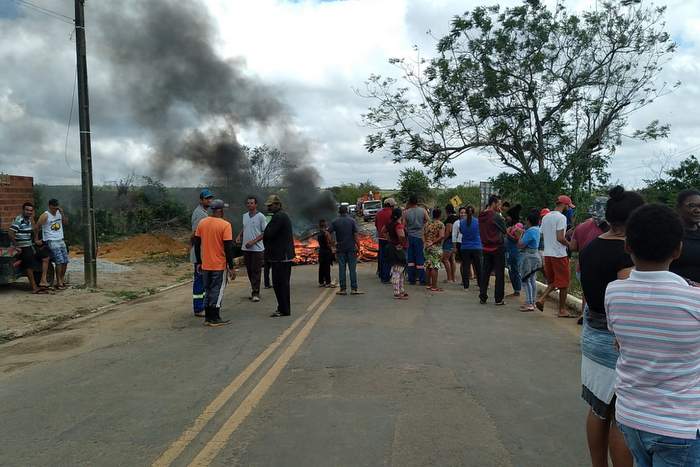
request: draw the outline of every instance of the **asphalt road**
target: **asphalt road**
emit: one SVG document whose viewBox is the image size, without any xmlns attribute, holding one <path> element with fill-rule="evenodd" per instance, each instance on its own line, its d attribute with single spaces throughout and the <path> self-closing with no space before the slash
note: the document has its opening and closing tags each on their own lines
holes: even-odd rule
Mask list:
<svg viewBox="0 0 700 467">
<path fill-rule="evenodd" d="M 120 308 L 94 319 L 69 323 L 66 328 L 0 345 L 0 465 L 132 466 L 153 465 L 335 466 L 587 466 L 584 426 L 585 405 L 580 399 L 578 331 L 573 320 L 556 319 L 547 313 L 519 313 L 514 302 L 505 307 L 479 306 L 476 291 L 463 292 L 455 286 L 440 294 L 430 294 L 420 287 L 409 288 L 410 301 L 393 301 L 390 287 L 378 284 L 372 274 L 374 264 L 360 267 L 360 285 L 366 295 L 343 297 L 315 286 L 316 267 L 293 269 L 293 317 L 270 320 L 275 298 L 267 290 L 259 304 L 248 303 L 245 277 L 228 289 L 222 315 L 233 320 L 226 328 L 207 328 L 189 314 L 189 290 L 186 286 Z"/>
</svg>

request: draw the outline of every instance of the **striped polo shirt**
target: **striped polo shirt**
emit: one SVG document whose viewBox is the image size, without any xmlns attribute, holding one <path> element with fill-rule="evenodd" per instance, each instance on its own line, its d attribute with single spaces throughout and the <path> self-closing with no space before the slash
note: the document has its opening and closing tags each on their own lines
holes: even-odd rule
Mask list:
<svg viewBox="0 0 700 467">
<path fill-rule="evenodd" d="M 15 234 L 15 242 L 17 247 L 23 248 L 32 246 L 33 232 L 33 226 L 30 218 L 24 218 L 21 214 L 15 218 L 10 227 L 10 228 Z"/>
<path fill-rule="evenodd" d="M 624 425 L 647 432 L 677 438 L 696 439 L 700 425 L 700 288 L 692 287 L 678 275 L 665 271 L 642 272 L 633 270 L 628 280 L 618 280 L 609 284 L 606 291 L 605 304 L 609 328 L 615 335 L 620 346 L 620 353 L 616 368 L 616 419 Z"/>
</svg>

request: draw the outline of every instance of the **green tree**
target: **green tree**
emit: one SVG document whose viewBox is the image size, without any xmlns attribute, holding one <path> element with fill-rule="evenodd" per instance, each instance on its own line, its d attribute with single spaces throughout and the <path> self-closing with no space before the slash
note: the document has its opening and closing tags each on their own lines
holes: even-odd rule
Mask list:
<svg viewBox="0 0 700 467">
<path fill-rule="evenodd" d="M 413 168 L 408 168 L 400 171 L 398 182 L 399 190 L 397 197 L 403 202 L 407 202 L 411 195 L 416 195 L 421 203 L 431 200 L 433 196 L 433 192 L 430 185 L 431 181 L 430 177 L 420 170 Z"/>
<path fill-rule="evenodd" d="M 370 191 L 375 192 L 381 191 L 379 187 L 371 181 L 367 180 L 358 184 L 350 183 L 332 187 L 329 189 L 333 194 L 337 202 L 347 202 L 354 205 L 358 198 Z"/>
<path fill-rule="evenodd" d="M 478 209 L 480 202 L 480 192 L 478 186 L 464 184 L 444 189 L 441 190 L 437 193 L 435 202 L 440 208 L 444 208 L 445 205 L 449 203 L 454 196 L 458 196 L 462 201 L 462 206 L 471 205 Z"/>
<path fill-rule="evenodd" d="M 655 84 L 657 76 L 676 48 L 665 28 L 663 20 L 665 8 L 625 7 L 605 1 L 594 11 L 572 14 L 560 5 L 552 12 L 539 0 L 524 0 L 520 6 L 502 9 L 498 6 L 480 7 L 454 18 L 450 32 L 437 42 L 437 53 L 434 59 L 390 59 L 403 74 L 400 79 L 372 75 L 359 94 L 376 102 L 363 117 L 366 124 L 375 131 L 366 138 L 366 148 L 371 152 L 387 149 L 395 162 L 417 161 L 429 168 L 435 178 L 455 175 L 450 161 L 470 151 L 483 151 L 522 178 L 521 187 L 534 193 L 543 205 L 551 194 L 565 189 L 575 197 L 589 181 L 605 181 L 607 164 L 624 137 L 651 139 L 666 137 L 670 127 L 657 121 L 650 122 L 647 127 L 627 134 L 623 132 L 630 114 L 651 103 L 672 88 L 666 83 Z"/>
<path fill-rule="evenodd" d="M 661 177 L 656 180 L 644 180 L 647 185 L 643 192 L 648 201 L 659 202 L 665 203 L 669 205 L 674 205 L 676 201 L 676 196 L 680 191 L 691 188 L 700 189 L 700 162 L 696 156 L 692 155 L 681 162 L 678 167 L 671 169 L 666 172 L 666 177 Z"/>
</svg>

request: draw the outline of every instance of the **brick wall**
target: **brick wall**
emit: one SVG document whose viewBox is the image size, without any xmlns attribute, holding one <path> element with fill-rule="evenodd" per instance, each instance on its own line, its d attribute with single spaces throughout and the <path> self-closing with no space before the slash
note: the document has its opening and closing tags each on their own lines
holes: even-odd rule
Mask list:
<svg viewBox="0 0 700 467">
<path fill-rule="evenodd" d="M 28 202 L 33 202 L 33 177 L 16 176 L 0 174 L 0 230 L 6 230 L 14 218 L 21 213 L 23 203 Z"/>
</svg>

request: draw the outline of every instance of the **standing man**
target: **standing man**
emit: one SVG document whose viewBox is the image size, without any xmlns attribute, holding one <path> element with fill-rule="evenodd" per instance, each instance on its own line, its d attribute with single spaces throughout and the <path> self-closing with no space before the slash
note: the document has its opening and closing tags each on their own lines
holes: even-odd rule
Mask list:
<svg viewBox="0 0 700 467">
<path fill-rule="evenodd" d="M 63 226 L 67 224 L 67 218 L 59 207 L 59 203 L 57 199 L 53 198 L 48 201 L 48 210 L 42 213 L 37 222 L 36 229 L 41 229 L 42 235 L 42 239 L 49 249 L 51 259 L 55 263 L 56 289 L 62 290 L 66 288 L 65 283 L 65 276 L 67 265 L 69 261 L 67 248 L 64 239 L 64 235 Z M 46 274 L 48 266 L 47 260 L 42 268 L 42 282 L 46 282 Z M 41 245 L 41 240 L 36 243 Z"/>
<path fill-rule="evenodd" d="M 422 207 L 418 206 L 418 199 L 416 195 L 410 195 L 406 208 L 403 214 L 403 220 L 408 238 L 407 263 L 408 280 L 410 285 L 415 285 L 417 278 L 421 285 L 427 285 L 424 265 L 425 261 L 424 250 L 424 227 L 426 223 L 430 221 L 427 210 Z"/>
<path fill-rule="evenodd" d="M 196 228 L 194 240 L 194 245 L 196 260 L 196 269 L 201 273 L 204 286 L 205 326 L 218 327 L 228 324 L 231 320 L 221 320 L 220 311 L 227 279 L 234 280 L 236 275 L 233 260 L 233 238 L 231 224 L 223 218 L 224 214 L 224 208 L 228 206 L 221 199 L 215 199 L 208 205 L 212 215 L 201 220 Z"/>
<path fill-rule="evenodd" d="M 339 209 L 340 216 L 333 221 L 328 231 L 335 234 L 336 246 L 336 252 L 339 268 L 339 288 L 338 295 L 347 295 L 346 268 L 346 264 L 349 270 L 351 290 L 351 295 L 358 295 L 363 294 L 358 289 L 356 266 L 357 264 L 357 252 L 359 252 L 359 237 L 357 224 L 354 219 L 348 216 L 348 207 L 343 205 Z"/>
<path fill-rule="evenodd" d="M 292 263 L 295 255 L 292 224 L 290 218 L 282 209 L 282 204 L 279 196 L 274 194 L 267 197 L 266 206 L 272 214 L 272 218 L 264 230 L 263 239 L 265 247 L 265 260 L 270 263 L 272 278 L 272 283 L 279 308 L 270 316 L 274 318 L 291 315 L 290 284 Z"/>
<path fill-rule="evenodd" d="M 557 198 L 555 209 L 542 218 L 541 229 L 544 242 L 544 271 L 548 283 L 545 291 L 535 304 L 541 312 L 544 308 L 544 302 L 554 289 L 559 289 L 559 306 L 558 317 L 566 318 L 575 317 L 566 310 L 566 301 L 570 279 L 569 259 L 567 250 L 569 243 L 566 238 L 567 218 L 563 213 L 574 206 L 569 196 L 562 195 Z"/>
<path fill-rule="evenodd" d="M 247 197 L 246 201 L 247 213 L 243 214 L 242 230 L 237 237 L 237 243 L 242 245 L 247 274 L 251 285 L 251 293 L 250 300 L 256 302 L 260 302 L 260 293 L 261 273 L 264 261 L 264 253 L 265 249 L 262 241 L 267 222 L 264 215 L 257 210 L 258 201 L 256 197 L 251 195 Z"/>
<path fill-rule="evenodd" d="M 26 273 L 31 287 L 34 294 L 44 294 L 48 293 L 47 288 L 36 283 L 34 272 L 41 266 L 39 262 L 44 261 L 48 262 L 48 257 L 44 260 L 39 258 L 34 245 L 34 235 L 35 231 L 34 220 L 34 208 L 32 203 L 27 202 L 22 205 L 22 213 L 16 217 L 9 228 L 8 232 L 10 239 L 16 248 L 20 249 L 20 253 L 19 258 Z"/>
<path fill-rule="evenodd" d="M 384 228 L 391 222 L 391 216 L 396 203 L 393 198 L 388 198 L 384 201 L 383 208 L 376 215 L 375 220 L 379 249 L 378 261 L 379 275 L 380 279 L 383 284 L 390 284 L 390 277 L 391 265 L 385 259 L 386 254 L 385 250 L 389 242 L 386 237 L 386 233 L 382 233 Z"/>
<path fill-rule="evenodd" d="M 194 244 L 195 232 L 200 221 L 208 217 L 208 209 L 212 200 L 214 195 L 209 189 L 205 188 L 200 193 L 198 206 L 194 208 L 191 217 L 191 230 L 192 228 L 190 260 L 194 267 L 193 280 L 193 311 L 195 316 L 200 317 L 205 317 L 204 306 L 205 295 L 203 279 L 200 271 L 196 268 L 197 260 L 195 255 Z"/>
<path fill-rule="evenodd" d="M 491 195 L 488 200 L 487 208 L 478 215 L 479 232 L 482 243 L 483 262 L 480 286 L 480 304 L 486 304 L 488 297 L 488 288 L 491 274 L 495 274 L 495 289 L 494 294 L 495 304 L 499 306 L 505 305 L 504 299 L 505 291 L 505 259 L 504 236 L 506 229 L 505 221 L 501 214 L 501 198 L 497 195 Z"/>
</svg>

